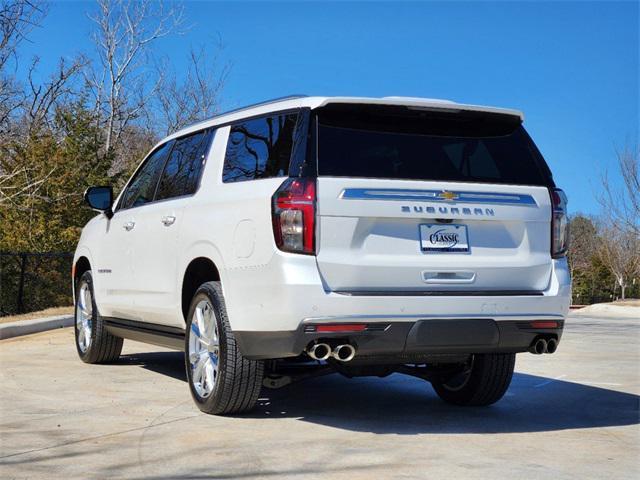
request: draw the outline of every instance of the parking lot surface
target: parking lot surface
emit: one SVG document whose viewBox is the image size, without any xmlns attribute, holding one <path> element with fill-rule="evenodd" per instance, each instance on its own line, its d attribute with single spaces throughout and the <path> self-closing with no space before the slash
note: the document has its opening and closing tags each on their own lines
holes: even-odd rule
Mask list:
<svg viewBox="0 0 640 480">
<path fill-rule="evenodd" d="M 2 341 L 0 347 L 0 478 L 189 478 L 302 478 L 375 479 L 474 478 L 640 479 L 640 321 L 634 313 L 622 316 L 573 314 L 568 320 L 559 350 L 553 355 L 518 354 L 513 384 L 502 401 L 490 408 L 461 408 L 442 404 L 426 381 L 406 376 L 348 379 L 335 375 L 305 381 L 279 390 L 264 390 L 257 409 L 249 415 L 222 418 L 201 414 L 193 404 L 186 384 L 181 354 L 127 340 L 120 362 L 110 365 L 85 365 L 77 357 L 70 328 Z"/>
</svg>

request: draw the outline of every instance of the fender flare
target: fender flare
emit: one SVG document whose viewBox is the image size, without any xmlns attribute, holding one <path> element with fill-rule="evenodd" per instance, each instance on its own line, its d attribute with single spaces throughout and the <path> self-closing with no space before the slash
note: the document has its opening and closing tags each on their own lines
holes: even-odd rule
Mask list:
<svg viewBox="0 0 640 480">
<path fill-rule="evenodd" d="M 85 245 L 79 245 L 75 250 L 72 262 L 71 288 L 73 301 L 75 306 L 75 280 L 74 276 L 75 272 L 75 267 L 78 261 L 82 257 L 87 258 L 92 269 L 95 267 L 90 249 Z M 96 286 L 99 282 L 97 275 L 94 275 L 93 281 Z M 96 287 L 94 290 L 94 296 L 98 289 Z"/>
</svg>

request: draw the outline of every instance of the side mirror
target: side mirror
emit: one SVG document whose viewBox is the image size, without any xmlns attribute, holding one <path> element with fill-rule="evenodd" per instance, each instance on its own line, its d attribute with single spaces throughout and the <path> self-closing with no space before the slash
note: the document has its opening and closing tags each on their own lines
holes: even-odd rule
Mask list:
<svg viewBox="0 0 640 480">
<path fill-rule="evenodd" d="M 113 201 L 113 189 L 109 186 L 93 186 L 95 187 L 90 187 L 85 191 L 84 198 L 88 205 L 93 209 L 104 213 L 110 219 L 113 215 L 111 208 Z"/>
</svg>

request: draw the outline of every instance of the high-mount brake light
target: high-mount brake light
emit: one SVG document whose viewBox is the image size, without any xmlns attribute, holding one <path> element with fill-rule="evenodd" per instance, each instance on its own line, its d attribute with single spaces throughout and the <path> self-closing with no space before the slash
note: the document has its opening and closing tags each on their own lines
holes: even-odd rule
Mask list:
<svg viewBox="0 0 640 480">
<path fill-rule="evenodd" d="M 276 191 L 272 198 L 272 216 L 274 236 L 277 247 L 281 250 L 289 252 L 315 255 L 315 217 L 316 195 L 316 184 L 314 179 L 302 178 L 288 178 Z"/>
<path fill-rule="evenodd" d="M 551 254 L 553 258 L 557 258 L 565 256 L 567 252 L 569 244 L 569 228 L 567 210 L 567 198 L 564 192 L 560 189 L 555 188 L 550 190 L 552 206 L 551 243 Z"/>
</svg>

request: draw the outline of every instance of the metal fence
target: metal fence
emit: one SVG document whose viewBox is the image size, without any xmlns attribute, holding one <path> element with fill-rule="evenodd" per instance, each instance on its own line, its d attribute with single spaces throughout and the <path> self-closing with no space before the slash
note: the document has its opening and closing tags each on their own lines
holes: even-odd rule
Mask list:
<svg viewBox="0 0 640 480">
<path fill-rule="evenodd" d="M 70 279 L 73 254 L 68 252 L 50 252 L 44 253 L 22 252 L 0 252 L 0 316 L 30 312 L 56 306 L 72 305 L 72 295 Z"/>
</svg>

